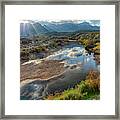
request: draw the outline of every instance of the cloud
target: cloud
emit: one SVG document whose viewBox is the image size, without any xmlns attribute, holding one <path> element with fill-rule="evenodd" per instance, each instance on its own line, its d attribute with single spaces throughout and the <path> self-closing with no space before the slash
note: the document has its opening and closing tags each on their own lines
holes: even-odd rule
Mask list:
<svg viewBox="0 0 120 120">
<path fill-rule="evenodd" d="M 100 20 L 79 20 L 75 22 L 79 23 L 86 22 L 87 22 L 94 26 L 100 26 Z"/>
<path fill-rule="evenodd" d="M 95 26 L 95 25 L 100 26 L 100 20 L 90 20 L 90 23 Z"/>
<path fill-rule="evenodd" d="M 71 22 L 79 24 L 80 23 L 87 22 L 91 24 L 93 26 L 100 26 L 100 20 L 23 20 L 23 23 L 27 21 L 35 21 L 33 22 L 41 21 L 41 23 L 50 22 L 55 23 L 53 24 L 58 23 L 56 24 L 60 23 L 58 24 L 65 23 L 70 23 Z"/>
</svg>

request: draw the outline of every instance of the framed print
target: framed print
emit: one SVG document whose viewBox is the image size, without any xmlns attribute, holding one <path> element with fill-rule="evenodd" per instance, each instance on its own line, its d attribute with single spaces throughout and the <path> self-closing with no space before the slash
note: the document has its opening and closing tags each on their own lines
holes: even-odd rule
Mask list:
<svg viewBox="0 0 120 120">
<path fill-rule="evenodd" d="M 109 119 L 119 119 L 119 60 L 118 62 L 119 54 L 119 1 L 45 1 L 5 1 L 0 4 L 2 9 L 1 16 L 1 54 L 1 118 L 6 119 L 61 119 Z"/>
</svg>

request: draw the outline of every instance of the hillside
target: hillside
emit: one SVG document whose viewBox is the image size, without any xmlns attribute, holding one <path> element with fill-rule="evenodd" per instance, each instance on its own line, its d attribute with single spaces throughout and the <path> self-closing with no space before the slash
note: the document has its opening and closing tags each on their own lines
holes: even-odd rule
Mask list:
<svg viewBox="0 0 120 120">
<path fill-rule="evenodd" d="M 99 31 L 100 29 L 100 27 L 98 26 L 94 26 L 87 22 L 77 23 L 67 21 L 61 22 L 45 22 L 41 21 L 43 22 L 39 21 L 22 21 L 20 24 L 20 36 L 21 38 L 25 37 L 29 37 L 33 36 L 42 35 L 49 34 L 54 32 L 59 33 L 63 32 L 64 33 L 72 32 L 83 31 Z"/>
</svg>

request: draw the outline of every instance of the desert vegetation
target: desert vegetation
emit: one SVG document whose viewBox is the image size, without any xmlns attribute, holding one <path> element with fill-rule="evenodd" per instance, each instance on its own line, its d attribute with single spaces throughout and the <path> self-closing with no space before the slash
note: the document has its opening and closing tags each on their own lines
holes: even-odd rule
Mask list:
<svg viewBox="0 0 120 120">
<path fill-rule="evenodd" d="M 21 88 L 20 86 L 21 96 L 21 100 L 64 100 L 100 100 L 100 30 L 98 26 L 91 26 L 89 23 L 85 22 L 80 24 L 82 26 L 71 23 L 55 24 L 55 26 L 53 27 L 54 24 L 46 23 L 50 26 L 41 25 L 40 23 L 32 23 L 35 27 L 37 24 L 36 31 L 31 28 L 31 36 L 27 32 L 27 27 L 26 30 L 26 36 L 24 37 L 25 33 L 20 33 L 23 35 L 20 39 L 20 80 Z M 55 31 L 49 28 L 51 27 L 58 31 Z M 31 26 L 31 22 L 27 25 Z M 26 26 L 23 22 L 24 27 Z"/>
</svg>

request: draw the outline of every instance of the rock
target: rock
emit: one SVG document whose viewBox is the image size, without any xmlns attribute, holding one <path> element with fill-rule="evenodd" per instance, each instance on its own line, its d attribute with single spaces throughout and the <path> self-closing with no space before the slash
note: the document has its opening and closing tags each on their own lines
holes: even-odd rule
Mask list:
<svg viewBox="0 0 120 120">
<path fill-rule="evenodd" d="M 72 69 L 73 69 L 77 67 L 77 65 L 74 65 L 69 68 Z"/>
</svg>

